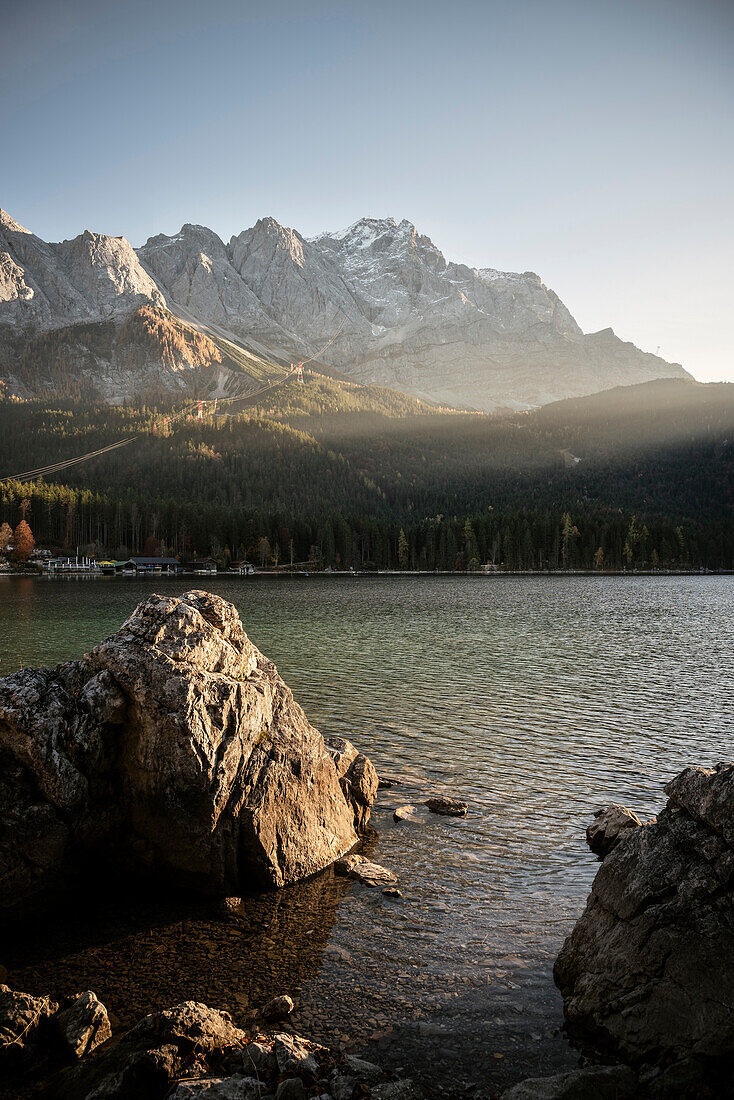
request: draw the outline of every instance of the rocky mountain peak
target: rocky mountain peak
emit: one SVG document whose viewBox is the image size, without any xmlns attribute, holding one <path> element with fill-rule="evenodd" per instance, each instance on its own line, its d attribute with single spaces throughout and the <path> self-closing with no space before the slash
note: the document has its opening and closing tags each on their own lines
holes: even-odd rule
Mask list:
<svg viewBox="0 0 734 1100">
<path fill-rule="evenodd" d="M 184 321 L 213 325 L 263 354 L 287 360 L 323 353 L 323 363 L 360 382 L 382 384 L 443 403 L 490 410 L 498 406 L 522 408 L 660 377 L 686 377 L 683 370 L 618 339 L 610 330 L 586 336 L 560 298 L 532 270 L 521 273 L 448 262 L 439 248 L 407 219 L 364 217 L 342 231 L 307 238 L 268 215 L 225 243 L 207 227 L 186 222 L 177 234 L 152 236 L 136 253 L 126 239 L 87 232 L 60 244 L 45 244 L 3 212 L 0 224 L 0 326 L 13 333 L 46 330 L 83 321 L 123 317 L 145 304 L 181 310 Z"/>
<path fill-rule="evenodd" d="M 86 230 L 79 236 L 55 246 L 56 254 L 64 265 L 70 281 L 87 302 L 92 316 L 108 317 L 129 312 L 148 302 L 160 307 L 165 305 L 165 298 L 155 282 L 142 266 L 133 246 L 123 237 L 113 237 Z"/>
<path fill-rule="evenodd" d="M 26 234 L 31 235 L 30 231 L 12 218 L 4 209 L 0 208 L 0 228 L 4 229 L 10 232 Z"/>
<path fill-rule="evenodd" d="M 236 269 L 241 270 L 249 254 L 259 254 L 269 258 L 269 263 L 274 260 L 276 253 L 283 253 L 284 262 L 290 261 L 300 268 L 304 267 L 304 240 L 298 232 L 281 224 L 275 219 L 269 216 L 257 221 L 253 227 L 230 239 L 229 252 Z"/>
</svg>

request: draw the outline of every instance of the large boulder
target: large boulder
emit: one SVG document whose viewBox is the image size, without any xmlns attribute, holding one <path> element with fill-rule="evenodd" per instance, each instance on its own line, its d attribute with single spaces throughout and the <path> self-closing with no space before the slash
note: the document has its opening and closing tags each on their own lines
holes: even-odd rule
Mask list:
<svg viewBox="0 0 734 1100">
<path fill-rule="evenodd" d="M 605 858 L 595 878 L 585 912 L 564 945 L 555 965 L 555 980 L 562 993 L 569 1035 L 583 1048 L 633 1064 L 684 1065 L 702 1080 L 710 1080 L 734 1058 L 734 764 L 720 764 L 714 769 L 688 768 L 665 787 L 669 802 L 655 822 L 628 830 L 628 835 Z"/>
<path fill-rule="evenodd" d="M 252 887 L 282 886 L 321 870 L 354 846 L 367 823 L 377 783 L 370 761 L 355 752 L 345 776 L 272 664 L 249 642 L 234 606 L 216 595 L 194 590 L 178 598 L 153 595 L 141 603 L 121 628 L 80 660 L 51 669 L 24 669 L 0 681 L 0 896 L 10 904 L 63 881 L 84 862 L 94 860 L 210 891 L 236 895 Z"/>
</svg>

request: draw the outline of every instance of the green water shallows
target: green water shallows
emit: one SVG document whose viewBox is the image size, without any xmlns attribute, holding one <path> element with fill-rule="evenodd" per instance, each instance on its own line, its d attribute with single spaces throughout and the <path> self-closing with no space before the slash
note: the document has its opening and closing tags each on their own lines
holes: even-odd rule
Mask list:
<svg viewBox="0 0 734 1100">
<path fill-rule="evenodd" d="M 373 819 L 379 834 L 371 853 L 398 873 L 406 902 L 389 904 L 381 894 L 324 881 L 313 904 L 313 885 L 251 909 L 236 942 L 248 944 L 249 962 L 240 959 L 223 926 L 194 912 L 158 916 L 157 940 L 170 964 L 153 984 L 147 969 L 141 1007 L 182 990 L 202 1000 L 218 993 L 236 1013 L 239 997 L 263 995 L 244 975 L 256 951 L 272 956 L 263 985 L 300 983 L 302 1024 L 314 1034 L 364 1047 L 370 1036 L 384 1062 L 409 1063 L 418 1049 L 425 1072 L 436 1082 L 471 1072 L 500 1084 L 520 1074 L 510 1068 L 522 1057 L 524 1069 L 551 1069 L 574 1063 L 560 1038 L 549 1038 L 561 1015 L 549 972 L 553 958 L 585 900 L 597 864 L 584 844 L 584 827 L 594 807 L 614 799 L 651 814 L 663 804 L 662 784 L 688 763 L 711 765 L 734 754 L 734 580 L 730 578 L 635 578 L 316 577 L 297 579 L 130 580 L 126 579 L 0 579 L 0 672 L 7 674 L 23 664 L 51 664 L 80 654 L 116 628 L 146 594 L 203 586 L 235 602 L 252 640 L 273 660 L 320 731 L 345 735 L 371 756 L 379 771 L 399 777 L 402 786 L 381 792 Z M 98 966 L 101 984 L 116 954 L 146 951 L 140 929 L 118 926 L 112 935 L 101 927 L 93 951 L 72 944 L 53 953 L 30 942 L 12 962 L 18 974 L 42 984 L 61 970 L 72 985 Z M 427 816 L 423 824 L 393 825 L 392 808 L 439 790 L 467 799 L 472 810 L 464 821 Z M 229 978 L 203 966 L 193 943 L 227 940 Z M 280 954 L 289 961 L 283 971 L 271 963 Z"/>
</svg>

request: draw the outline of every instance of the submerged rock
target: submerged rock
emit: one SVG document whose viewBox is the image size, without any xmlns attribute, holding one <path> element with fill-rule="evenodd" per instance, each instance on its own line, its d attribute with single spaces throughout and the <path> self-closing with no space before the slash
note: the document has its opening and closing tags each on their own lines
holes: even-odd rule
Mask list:
<svg viewBox="0 0 734 1100">
<path fill-rule="evenodd" d="M 338 874 L 353 878 L 365 885 L 371 887 L 386 887 L 396 885 L 398 881 L 397 876 L 392 872 L 378 864 L 373 862 L 358 854 L 352 854 L 337 861 L 334 866 L 334 870 Z"/>
<path fill-rule="evenodd" d="M 619 804 L 613 803 L 594 812 L 594 819 L 587 828 L 586 837 L 589 848 L 603 859 L 619 842 L 632 829 L 641 827 L 643 823 L 636 813 Z"/>
<path fill-rule="evenodd" d="M 240 894 L 244 888 L 291 883 L 324 868 L 353 846 L 367 823 L 378 781 L 370 762 L 349 744 L 348 761 L 329 752 L 271 663 L 248 640 L 234 606 L 217 596 L 194 590 L 179 598 L 153 595 L 141 603 L 121 628 L 80 660 L 51 669 L 24 669 L 0 681 L 0 894 L 7 905 L 65 881 L 82 864 L 104 863 L 213 892 Z"/>
<path fill-rule="evenodd" d="M 256 1078 L 244 1078 L 240 1074 L 227 1077 L 205 1078 L 198 1080 L 180 1082 L 170 1096 L 170 1100 L 228 1100 L 259 1100 L 263 1094 L 262 1085 Z"/>
<path fill-rule="evenodd" d="M 519 1083 L 502 1093 L 501 1100 L 591 1100 L 630 1100 L 637 1095 L 637 1076 L 626 1066 L 591 1066 L 574 1071 L 544 1078 L 531 1078 Z"/>
<path fill-rule="evenodd" d="M 373 1100 L 422 1100 L 422 1092 L 412 1079 L 407 1078 L 396 1081 L 377 1085 L 371 1089 L 370 1095 Z"/>
<path fill-rule="evenodd" d="M 393 815 L 393 820 L 397 823 L 404 821 L 414 821 L 418 820 L 417 815 L 418 812 L 416 807 L 412 805 L 402 805 L 395 808 Z"/>
<path fill-rule="evenodd" d="M 563 995 L 568 1032 L 577 1045 L 633 1064 L 684 1064 L 702 1082 L 713 1081 L 734 1056 L 734 764 L 720 764 L 714 769 L 688 768 L 665 787 L 669 801 L 655 823 L 629 830 L 629 836 L 605 858 L 595 878 L 585 912 L 559 954 L 553 975 Z"/>
<path fill-rule="evenodd" d="M 468 811 L 468 805 L 466 802 L 448 797 L 436 796 L 426 800 L 424 804 L 431 812 L 441 815 L 448 816 L 465 816 Z"/>
<path fill-rule="evenodd" d="M 353 1055 L 347 1054 L 344 1058 L 345 1064 L 350 1075 L 358 1081 L 364 1082 L 368 1085 L 373 1085 L 385 1080 L 385 1074 L 381 1067 L 371 1062 Z"/>
</svg>

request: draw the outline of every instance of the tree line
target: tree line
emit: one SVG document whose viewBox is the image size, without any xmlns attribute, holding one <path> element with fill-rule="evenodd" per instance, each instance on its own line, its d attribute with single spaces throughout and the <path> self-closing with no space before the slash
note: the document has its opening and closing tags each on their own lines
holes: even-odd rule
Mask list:
<svg viewBox="0 0 734 1100">
<path fill-rule="evenodd" d="M 506 569 L 734 568 L 732 506 L 734 402 L 728 388 L 676 383 L 676 390 L 637 386 L 631 399 L 602 395 L 501 418 L 431 408 L 400 393 L 314 376 L 301 386 L 291 381 L 249 409 L 170 422 L 171 406 L 112 407 L 86 402 L 0 402 L 0 473 L 40 466 L 97 449 L 124 436 L 135 439 L 128 447 L 73 467 L 52 479 L 0 482 L 0 521 L 16 528 L 23 500 L 29 500 L 27 519 L 40 546 L 123 557 L 140 553 L 211 554 L 221 562 L 246 559 L 263 566 L 299 563 L 317 567 L 470 570 L 487 564 Z"/>
</svg>

